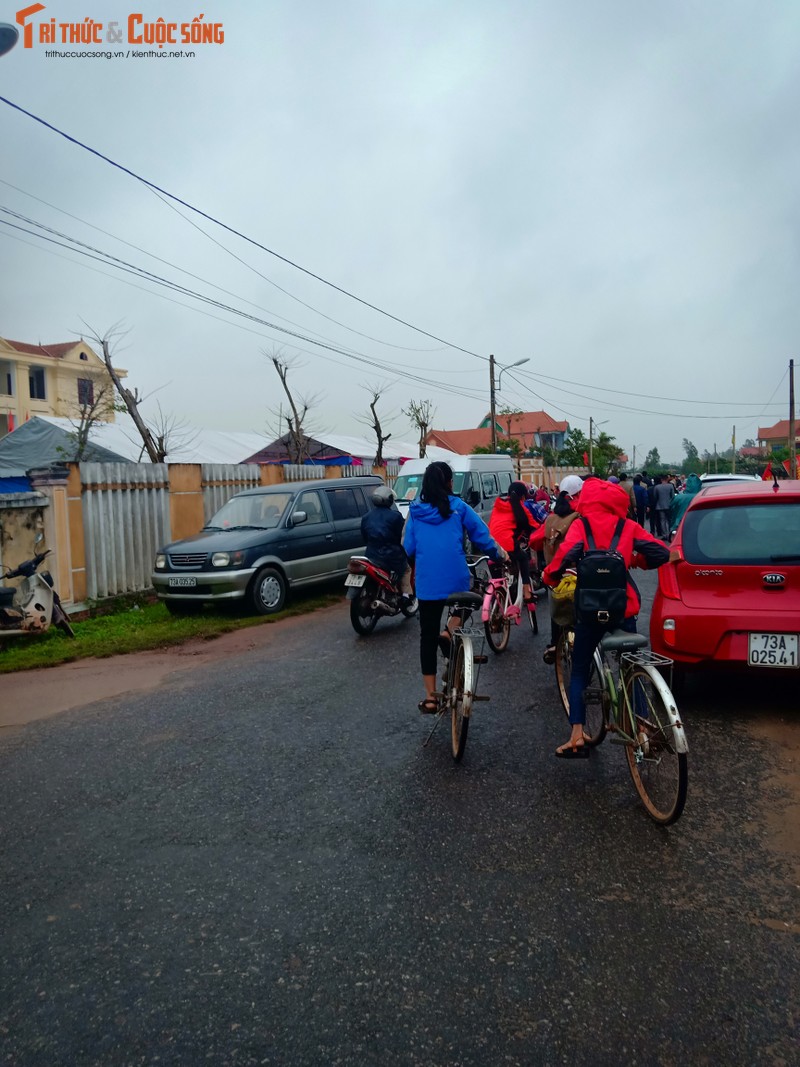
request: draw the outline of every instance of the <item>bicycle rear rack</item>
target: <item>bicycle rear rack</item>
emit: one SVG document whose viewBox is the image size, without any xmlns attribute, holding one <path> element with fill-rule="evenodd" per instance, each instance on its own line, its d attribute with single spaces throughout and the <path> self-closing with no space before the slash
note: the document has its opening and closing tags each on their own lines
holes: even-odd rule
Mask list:
<svg viewBox="0 0 800 1067">
<path fill-rule="evenodd" d="M 663 668 L 672 667 L 674 663 L 672 659 L 653 652 L 647 649 L 642 649 L 631 652 L 626 652 L 622 653 L 620 658 L 628 664 L 642 666 L 651 666 Z"/>
</svg>

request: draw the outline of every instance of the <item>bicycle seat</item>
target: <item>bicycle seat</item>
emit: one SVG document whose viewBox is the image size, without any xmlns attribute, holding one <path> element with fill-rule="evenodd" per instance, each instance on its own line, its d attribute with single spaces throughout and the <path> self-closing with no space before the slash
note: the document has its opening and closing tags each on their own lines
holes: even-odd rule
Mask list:
<svg viewBox="0 0 800 1067">
<path fill-rule="evenodd" d="M 464 591 L 452 594 L 448 597 L 446 602 L 448 607 L 460 606 L 472 609 L 478 609 L 482 607 L 483 603 L 483 596 L 470 591 Z"/>
<path fill-rule="evenodd" d="M 604 635 L 601 639 L 599 646 L 602 652 L 630 652 L 649 645 L 649 640 L 646 635 L 620 630 L 616 630 Z"/>
</svg>

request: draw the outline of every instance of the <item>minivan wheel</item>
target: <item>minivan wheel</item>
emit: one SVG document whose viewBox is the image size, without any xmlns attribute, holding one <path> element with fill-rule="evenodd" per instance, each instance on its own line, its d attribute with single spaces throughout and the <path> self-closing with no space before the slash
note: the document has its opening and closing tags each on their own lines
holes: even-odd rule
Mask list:
<svg viewBox="0 0 800 1067">
<path fill-rule="evenodd" d="M 265 567 L 258 571 L 253 580 L 249 592 L 249 602 L 254 611 L 259 614 L 270 614 L 280 611 L 285 602 L 287 591 L 286 581 L 283 575 L 276 569 L 272 567 Z"/>
</svg>

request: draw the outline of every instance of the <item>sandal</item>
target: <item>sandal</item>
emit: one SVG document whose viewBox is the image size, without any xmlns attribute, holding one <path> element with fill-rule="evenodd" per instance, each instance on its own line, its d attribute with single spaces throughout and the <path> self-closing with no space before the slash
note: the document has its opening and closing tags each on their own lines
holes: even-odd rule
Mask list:
<svg viewBox="0 0 800 1067">
<path fill-rule="evenodd" d="M 555 750 L 555 756 L 559 758 L 572 759 L 585 759 L 589 757 L 590 752 L 584 738 L 569 741 Z"/>
<path fill-rule="evenodd" d="M 436 697 L 426 697 L 418 703 L 419 711 L 424 714 L 437 714 L 439 710 L 439 704 Z"/>
<path fill-rule="evenodd" d="M 556 645 L 550 645 L 544 650 L 542 658 L 545 664 L 554 664 L 556 657 Z"/>
</svg>

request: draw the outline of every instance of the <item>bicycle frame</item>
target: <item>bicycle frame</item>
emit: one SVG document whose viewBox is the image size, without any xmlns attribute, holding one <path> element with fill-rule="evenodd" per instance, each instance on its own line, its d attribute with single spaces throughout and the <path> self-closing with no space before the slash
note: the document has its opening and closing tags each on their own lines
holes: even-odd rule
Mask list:
<svg viewBox="0 0 800 1067">
<path fill-rule="evenodd" d="M 609 707 L 604 710 L 609 728 L 619 735 L 617 743 L 636 744 L 636 738 L 623 727 L 635 726 L 636 710 L 632 707 L 625 682 L 628 674 L 633 667 L 640 667 L 646 674 L 659 695 L 667 712 L 673 732 L 676 751 L 680 754 L 688 754 L 688 745 L 683 727 L 679 717 L 675 700 L 668 683 L 658 668 L 673 665 L 670 659 L 644 649 L 616 654 L 619 661 L 619 672 L 615 675 L 610 658 L 612 653 L 602 651 L 599 645 L 594 654 L 595 665 L 609 699 Z"/>
<path fill-rule="evenodd" d="M 514 578 L 515 571 L 505 566 L 503 575 L 499 577 L 490 577 L 487 582 L 481 612 L 482 620 L 485 624 L 489 620 L 491 613 L 492 598 L 495 591 L 502 591 L 504 598 L 504 616 L 513 620 L 516 625 L 520 624 L 523 601 L 523 589 L 518 573 Z M 515 599 L 511 597 L 511 586 L 515 579 L 517 587 Z"/>
</svg>

